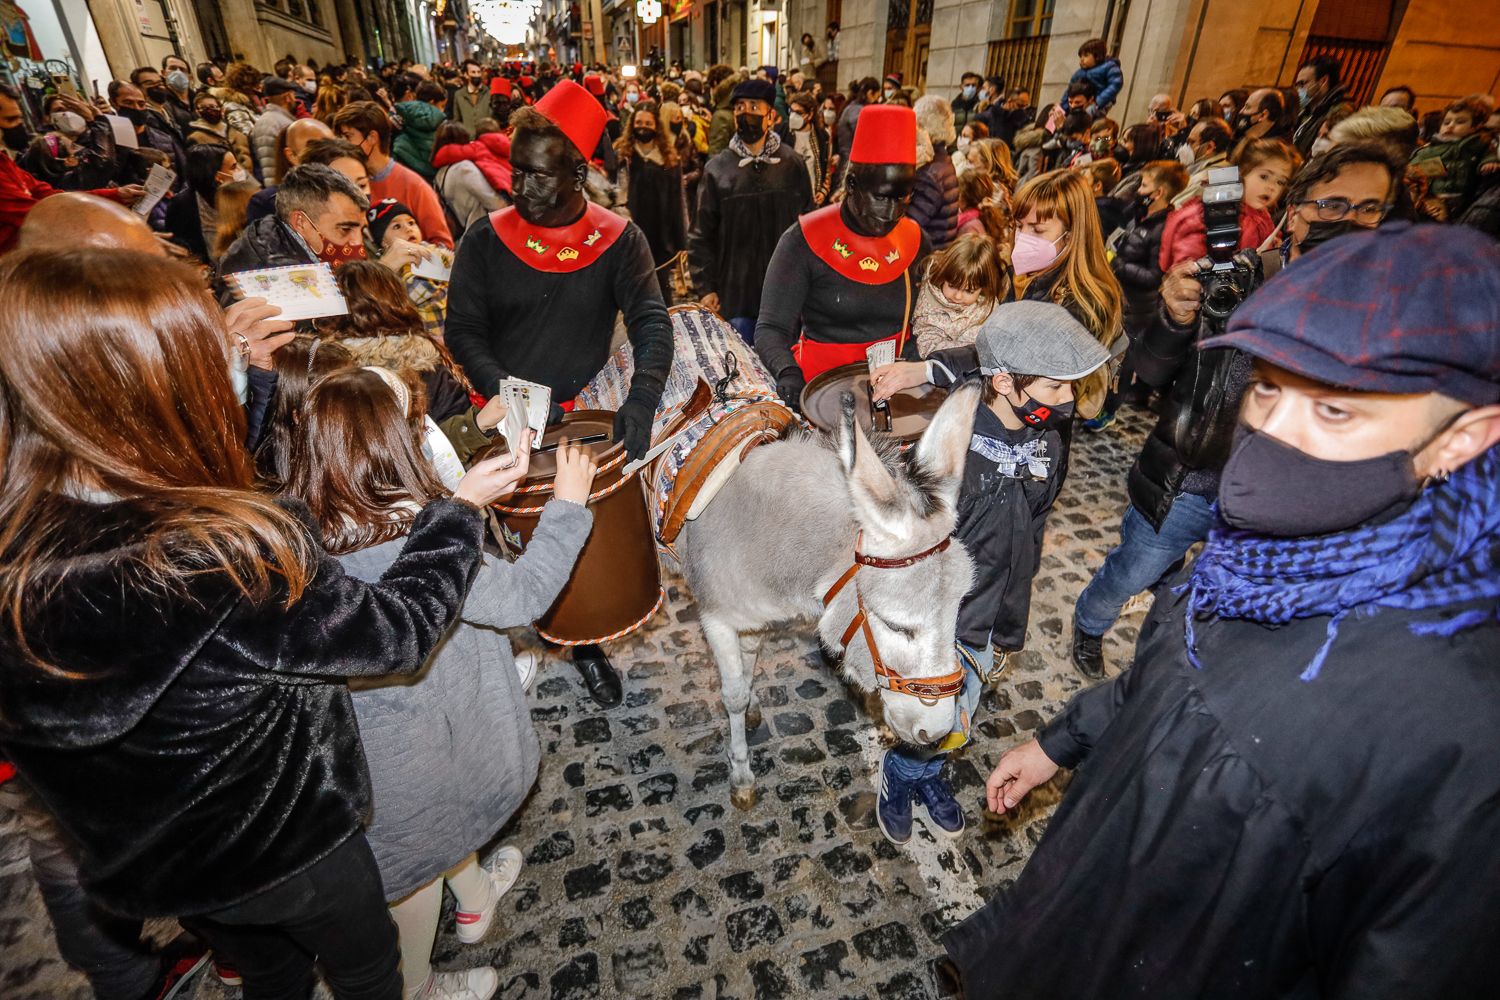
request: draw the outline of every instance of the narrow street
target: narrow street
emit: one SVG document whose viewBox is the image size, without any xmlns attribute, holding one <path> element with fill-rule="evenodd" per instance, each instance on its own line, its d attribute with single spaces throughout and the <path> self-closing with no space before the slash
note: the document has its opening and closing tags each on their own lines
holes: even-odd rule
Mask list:
<svg viewBox="0 0 1500 1000">
<path fill-rule="evenodd" d="M 544 750 L 538 787 L 501 840 L 521 848 L 528 863 L 487 940 L 475 946 L 458 946 L 447 918 L 435 960 L 439 968 L 491 963 L 502 972 L 501 997 L 566 999 L 583 997 L 750 998 L 811 997 L 917 1000 L 941 995 L 931 973 L 940 934 L 1018 876 L 1060 795 L 1057 787 L 1040 789 L 1015 818 L 987 825 L 980 812 L 984 778 L 1000 754 L 1042 724 L 1084 683 L 1067 659 L 1072 602 L 1117 536 L 1126 472 L 1149 421 L 1134 409 L 1103 434 L 1076 434 L 1069 478 L 1051 518 L 1033 599 L 1028 647 L 999 690 L 986 693 L 977 742 L 951 763 L 949 778 L 967 809 L 969 829 L 957 842 L 934 838 L 921 823 L 908 850 L 893 849 L 875 826 L 872 776 L 880 748 L 878 730 L 865 704 L 822 664 L 810 626 L 766 638 L 756 675 L 765 722 L 750 738 L 760 794 L 756 807 L 741 813 L 730 804 L 717 676 L 680 576 L 669 575 L 669 604 L 649 629 L 612 649 L 616 664 L 628 669 L 625 704 L 607 713 L 596 710 L 570 666 L 549 660 L 534 691 L 532 712 Z M 0 814 L 0 992 L 6 1000 L 86 998 L 88 989 L 58 958 L 12 815 Z M 1116 629 L 1105 649 L 1113 670 L 1124 664 L 1134 640 L 1138 611 Z M 238 997 L 207 973 L 188 995 L 202 1000 Z"/>
</svg>

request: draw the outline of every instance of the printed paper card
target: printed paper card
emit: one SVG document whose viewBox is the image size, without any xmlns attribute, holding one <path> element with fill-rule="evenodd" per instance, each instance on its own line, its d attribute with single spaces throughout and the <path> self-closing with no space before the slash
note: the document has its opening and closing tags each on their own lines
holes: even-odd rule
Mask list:
<svg viewBox="0 0 1500 1000">
<path fill-rule="evenodd" d="M 894 340 L 884 340 L 871 345 L 866 350 L 867 359 L 872 372 L 881 367 L 894 363 L 896 354 L 896 345 Z"/>
<path fill-rule="evenodd" d="M 170 190 L 176 178 L 175 172 L 159 164 L 153 164 L 143 184 L 144 194 L 132 207 L 135 212 L 143 217 L 148 217 L 155 207 Z"/>
<path fill-rule="evenodd" d="M 422 244 L 423 248 L 431 252 L 428 257 L 414 265 L 411 273 L 416 276 L 427 278 L 434 281 L 449 282 L 451 274 L 454 252 L 444 247 L 426 244 Z"/>
<path fill-rule="evenodd" d="M 240 272 L 226 276 L 227 283 L 242 297 L 261 297 L 282 310 L 279 318 L 293 321 L 348 314 L 347 304 L 335 281 L 331 266 L 321 263 L 297 265 Z"/>
</svg>

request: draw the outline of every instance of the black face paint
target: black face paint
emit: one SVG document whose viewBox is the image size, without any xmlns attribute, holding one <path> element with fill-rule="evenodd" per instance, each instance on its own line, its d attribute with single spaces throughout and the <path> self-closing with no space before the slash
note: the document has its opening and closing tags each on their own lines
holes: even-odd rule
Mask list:
<svg viewBox="0 0 1500 1000">
<path fill-rule="evenodd" d="M 915 180 L 915 169 L 908 165 L 893 164 L 881 165 L 857 165 L 852 166 L 850 175 L 854 182 L 850 185 L 844 204 L 843 215 L 845 220 L 855 232 L 869 236 L 884 236 L 905 216 Z"/>
<path fill-rule="evenodd" d="M 1220 477 L 1219 512 L 1232 527 L 1274 537 L 1305 537 L 1349 530 L 1408 506 L 1422 492 L 1410 452 L 1402 450 L 1358 461 L 1332 461 L 1319 459 L 1242 425 L 1237 431 L 1234 447 Z"/>
<path fill-rule="evenodd" d="M 765 136 L 764 115 L 739 114 L 735 116 L 736 130 L 739 137 L 747 144 L 757 142 Z"/>
<path fill-rule="evenodd" d="M 534 133 L 524 133 L 512 143 L 513 197 L 517 211 L 526 221 L 534 225 L 548 227 L 567 225 L 580 216 L 586 207 L 579 183 L 570 167 L 578 163 L 565 139 L 539 136 Z"/>
</svg>

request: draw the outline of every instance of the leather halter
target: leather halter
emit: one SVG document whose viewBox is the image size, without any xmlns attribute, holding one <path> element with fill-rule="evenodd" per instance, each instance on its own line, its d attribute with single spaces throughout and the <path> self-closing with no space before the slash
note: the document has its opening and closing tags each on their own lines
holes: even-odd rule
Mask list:
<svg viewBox="0 0 1500 1000">
<path fill-rule="evenodd" d="M 964 686 L 964 670 L 961 664 L 953 672 L 933 678 L 905 678 L 887 666 L 880 654 L 857 583 L 855 589 L 857 610 L 840 641 L 846 652 L 856 633 L 862 632 L 873 662 L 877 685 L 893 693 L 916 697 L 926 706 L 935 706 L 940 698 L 956 696 Z M 864 566 L 876 569 L 900 569 L 909 567 L 946 550 L 951 542 L 951 536 L 945 537 L 936 544 L 911 556 L 896 558 L 885 558 L 866 555 L 859 550 L 862 533 L 856 539 L 854 563 L 823 596 L 825 609 Z"/>
</svg>

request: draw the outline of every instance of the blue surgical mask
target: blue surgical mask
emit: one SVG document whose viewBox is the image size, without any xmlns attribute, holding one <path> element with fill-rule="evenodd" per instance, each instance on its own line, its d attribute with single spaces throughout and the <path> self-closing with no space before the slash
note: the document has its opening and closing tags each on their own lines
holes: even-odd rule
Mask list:
<svg viewBox="0 0 1500 1000">
<path fill-rule="evenodd" d="M 975 85 L 966 85 L 962 87 L 962 96 L 967 100 L 972 100 L 976 96 L 977 88 Z"/>
<path fill-rule="evenodd" d="M 1307 87 L 1303 86 L 1296 87 L 1299 98 L 1300 104 L 1304 109 L 1309 103 L 1309 91 Z"/>
</svg>

